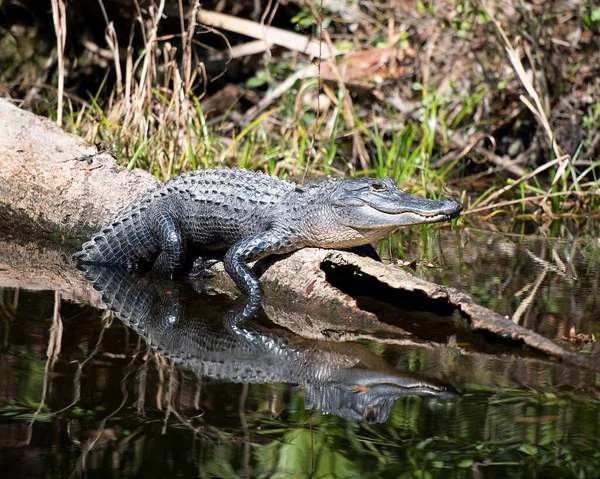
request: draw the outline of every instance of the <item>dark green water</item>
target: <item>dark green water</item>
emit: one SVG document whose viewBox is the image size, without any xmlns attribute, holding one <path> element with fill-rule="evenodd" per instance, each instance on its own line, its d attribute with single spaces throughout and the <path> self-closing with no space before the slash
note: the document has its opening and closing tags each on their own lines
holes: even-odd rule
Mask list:
<svg viewBox="0 0 600 479">
<path fill-rule="evenodd" d="M 403 375 L 411 373 L 428 380 L 450 384 L 460 392 L 455 398 L 398 397 L 384 422 L 371 423 L 324 413 L 317 407 L 306 410 L 307 386 L 278 382 L 240 384 L 202 376 L 188 359 L 164 359 L 175 345 L 153 344 L 164 353 L 156 353 L 135 331 L 105 312 L 63 297 L 57 292 L 0 287 L 0 477 L 262 477 L 277 478 L 418 477 L 600 477 L 600 408 L 598 375 L 529 355 L 482 353 L 461 344 L 399 344 L 363 340 L 343 353 Z M 417 275 L 470 292 L 479 302 L 510 316 L 530 296 L 519 322 L 567 346 L 596 355 L 597 343 L 568 341 L 569 332 L 597 335 L 600 309 L 597 288 L 600 275 L 598 240 L 586 238 L 553 239 L 490 234 L 474 230 L 445 234 L 440 244 L 434 232 L 427 238 L 405 238 L 402 254 L 406 260 L 430 261 L 434 267 L 417 266 Z M 185 309 L 186 314 L 218 323 L 218 316 L 234 307 L 223 295 L 205 296 L 186 286 L 170 286 L 181 295 L 161 300 L 175 318 Z M 252 327 L 275 336 L 284 334 L 263 315 Z M 310 342 L 309 351 L 322 351 L 329 346 Z M 291 342 L 305 345 L 298 337 Z M 335 349 L 330 358 L 340 358 Z"/>
</svg>

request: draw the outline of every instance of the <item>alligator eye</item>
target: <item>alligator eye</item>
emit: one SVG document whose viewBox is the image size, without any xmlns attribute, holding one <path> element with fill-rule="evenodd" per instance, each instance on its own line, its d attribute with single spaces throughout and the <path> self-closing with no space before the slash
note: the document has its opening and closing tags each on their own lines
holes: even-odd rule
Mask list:
<svg viewBox="0 0 600 479">
<path fill-rule="evenodd" d="M 380 183 L 374 183 L 370 185 L 370 187 L 371 191 L 378 192 L 385 191 L 386 189 L 385 185 L 384 185 Z"/>
</svg>

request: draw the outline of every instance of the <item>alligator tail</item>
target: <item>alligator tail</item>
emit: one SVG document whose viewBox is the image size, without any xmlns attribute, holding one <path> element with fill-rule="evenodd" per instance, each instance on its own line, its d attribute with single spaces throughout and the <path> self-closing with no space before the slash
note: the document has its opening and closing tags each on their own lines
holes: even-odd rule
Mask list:
<svg viewBox="0 0 600 479">
<path fill-rule="evenodd" d="M 151 261 L 157 249 L 149 228 L 139 211 L 128 211 L 125 215 L 121 215 L 110 224 L 94 235 L 88 242 L 84 243 L 81 250 L 73 255 L 74 261 L 79 264 L 91 264 L 107 266 L 136 267 L 143 263 Z"/>
<path fill-rule="evenodd" d="M 115 312 L 123 322 L 129 326 L 135 327 L 148 316 L 154 298 L 154 294 L 150 286 L 148 277 L 139 275 L 127 269 L 117 267 L 107 268 L 100 265 L 86 264 L 78 264 L 78 268 L 93 285 L 94 289 L 101 293 L 103 302 L 110 310 Z"/>
</svg>

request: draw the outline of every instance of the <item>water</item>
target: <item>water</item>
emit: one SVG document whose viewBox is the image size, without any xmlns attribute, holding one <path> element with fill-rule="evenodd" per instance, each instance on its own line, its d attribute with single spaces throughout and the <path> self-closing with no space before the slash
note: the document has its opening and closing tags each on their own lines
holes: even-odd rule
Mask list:
<svg viewBox="0 0 600 479">
<path fill-rule="evenodd" d="M 538 233 L 527 235 L 512 233 L 496 233 L 481 229 L 469 228 L 451 234 L 446 234 L 438 241 L 405 241 L 404 255 L 405 259 L 423 258 L 423 263 L 431 262 L 434 266 L 417 268 L 416 275 L 436 283 L 454 287 L 471 295 L 481 304 L 501 314 L 511 317 L 516 313 L 520 324 L 556 341 L 562 341 L 574 327 L 577 333 L 598 335 L 600 304 L 600 244 L 597 235 L 591 234 L 579 238 L 565 230 L 559 238 Z M 396 259 L 400 253 L 396 250 L 391 252 Z M 593 343 L 594 351 L 598 352 L 597 343 Z M 421 248 L 421 244 L 426 244 L 425 252 Z"/>
<path fill-rule="evenodd" d="M 195 282 L 157 282 L 112 276 L 113 307 L 122 311 L 123 322 L 102 308 L 86 286 L 64 287 L 68 267 L 44 271 L 44 264 L 61 264 L 61 253 L 3 242 L 0 269 L 0 309 L 0 477 L 393 477 L 598 477 L 600 424 L 597 374 L 563 365 L 488 336 L 476 336 L 463 345 L 461 338 L 416 342 L 362 340 L 348 344 L 305 340 L 276 325 L 264 313 L 242 328 L 252 347 L 232 338 L 227 319 L 241 306 L 226 293 L 205 290 Z M 384 247 L 395 258 L 419 259 L 415 275 L 468 292 L 482 304 L 510 317 L 520 308 L 518 321 L 569 348 L 597 355 L 598 313 L 599 243 L 593 238 L 552 239 L 537 235 L 526 236 L 471 230 L 417 233 L 402 238 L 402 251 L 394 241 Z M 398 396 L 403 384 L 422 383 L 424 395 Z M 18 255 L 34 266 L 12 271 L 6 266 Z M 381 399 L 377 402 L 362 401 L 370 389 Z M 58 291 L 42 290 L 47 283 L 62 285 Z"/>
</svg>

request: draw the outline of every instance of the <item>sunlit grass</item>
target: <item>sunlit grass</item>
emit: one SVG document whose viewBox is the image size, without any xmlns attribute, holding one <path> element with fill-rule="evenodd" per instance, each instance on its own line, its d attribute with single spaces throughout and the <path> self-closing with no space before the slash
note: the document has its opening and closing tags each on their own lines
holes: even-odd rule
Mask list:
<svg viewBox="0 0 600 479">
<path fill-rule="evenodd" d="M 164 180 L 186 171 L 223 166 L 250 168 L 301 181 L 326 176 L 390 176 L 411 193 L 432 197 L 459 196 L 466 204 L 463 216 L 490 221 L 500 219 L 540 221 L 600 214 L 600 160 L 577 163 L 579 151 L 559 157 L 559 148 L 549 147 L 556 155 L 544 164 L 527 167 L 521 178 L 512 178 L 499 167 L 491 167 L 484 156 L 474 151 L 474 132 L 485 134 L 486 127 L 499 119 L 476 115 L 491 99 L 495 88 L 483 78 L 470 81 L 467 88 L 453 77 L 444 88 L 433 79 L 427 80 L 417 75 L 411 85 L 416 107 L 406 114 L 382 100 L 370 107 L 371 96 L 352 91 L 342 83 L 328 79 L 307 78 L 298 81 L 261 114 L 247 121 L 236 111 L 219 112 L 220 117 L 207 117 L 203 109 L 208 77 L 193 55 L 192 42 L 195 25 L 193 13 L 182 20 L 182 34 L 161 38 L 157 31 L 162 20 L 160 8 L 143 13 L 145 20 L 138 25 L 145 42 L 143 48 L 135 49 L 116 44 L 108 46 L 113 55 L 98 89 L 82 99 L 65 89 L 63 106 L 56 104 L 57 91 L 54 85 L 69 71 L 59 71 L 44 85 L 34 85 L 39 91 L 38 112 L 57 120 L 61 109 L 64 128 L 113 153 L 118 163 L 130 169 L 141 168 Z M 250 90 L 240 89 L 240 97 L 257 88 L 273 88 L 307 65 L 302 61 L 265 56 L 264 65 L 245 83 Z M 478 21 L 502 28 L 485 9 L 464 7 L 448 28 L 454 28 L 459 36 L 468 34 Z M 497 88 L 515 88 L 520 81 L 530 100 L 526 105 L 537 108 L 537 92 L 523 73 L 522 58 L 508 55 L 515 72 L 510 79 L 502 79 Z M 27 42 L 22 45 L 3 35 L 8 50 L 23 58 L 34 58 L 38 69 L 42 65 Z M 481 174 L 490 187 L 475 193 L 466 179 L 460 191 L 451 186 L 464 176 Z M 582 128 L 592 137 L 600 109 L 595 102 L 585 113 Z M 404 31 L 395 46 L 393 42 L 384 45 L 408 48 L 412 34 Z M 7 63 L 4 78 L 21 76 L 16 62 Z M 541 112 L 537 112 L 547 141 L 554 136 Z M 356 142 L 363 144 L 369 159 L 357 161 Z M 299 22 L 316 22 L 307 9 L 295 19 Z M 388 8 L 380 5 L 372 14 L 384 18 Z M 325 11 L 324 22 L 337 22 L 333 15 Z M 313 104 L 316 97 L 324 97 L 320 110 Z M 505 49 L 510 54 L 512 46 L 507 39 Z M 457 137 L 467 145 L 456 147 Z M 427 16 L 425 8 L 418 13 Z"/>
</svg>

